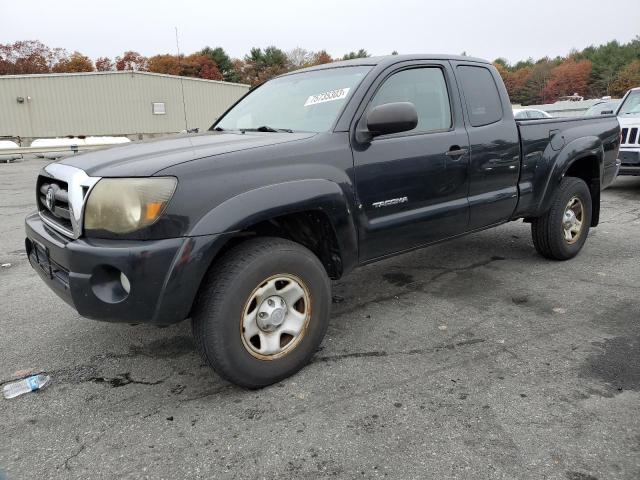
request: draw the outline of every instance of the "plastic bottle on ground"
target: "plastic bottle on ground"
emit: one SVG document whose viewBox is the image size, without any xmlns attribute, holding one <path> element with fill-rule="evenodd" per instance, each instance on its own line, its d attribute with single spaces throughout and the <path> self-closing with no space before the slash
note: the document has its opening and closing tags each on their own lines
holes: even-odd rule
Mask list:
<svg viewBox="0 0 640 480">
<path fill-rule="evenodd" d="M 45 387 L 50 382 L 51 378 L 49 375 L 43 374 L 38 374 L 13 382 L 7 384 L 3 386 L 3 394 L 6 399 L 14 398 L 28 392 L 39 390 Z"/>
</svg>

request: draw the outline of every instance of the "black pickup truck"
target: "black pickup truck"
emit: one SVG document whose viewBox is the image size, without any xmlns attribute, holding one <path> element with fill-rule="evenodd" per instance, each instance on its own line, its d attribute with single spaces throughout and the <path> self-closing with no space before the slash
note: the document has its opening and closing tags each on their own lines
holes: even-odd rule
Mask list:
<svg viewBox="0 0 640 480">
<path fill-rule="evenodd" d="M 503 81 L 489 62 L 468 57 L 415 55 L 360 59 L 309 68 L 286 74 L 255 88 L 218 119 L 207 133 L 170 137 L 78 155 L 47 166 L 38 175 L 35 194 L 38 211 L 26 217 L 26 247 L 31 264 L 49 286 L 85 317 L 108 321 L 165 325 L 191 318 L 196 344 L 209 364 L 226 379 L 253 389 L 274 383 L 296 372 L 308 362 L 323 339 L 330 318 L 331 282 L 363 264 L 518 219 L 531 223 L 534 246 L 543 257 L 563 261 L 576 256 L 599 219 L 601 190 L 614 180 L 621 131 L 615 116 L 515 121 Z"/>
</svg>

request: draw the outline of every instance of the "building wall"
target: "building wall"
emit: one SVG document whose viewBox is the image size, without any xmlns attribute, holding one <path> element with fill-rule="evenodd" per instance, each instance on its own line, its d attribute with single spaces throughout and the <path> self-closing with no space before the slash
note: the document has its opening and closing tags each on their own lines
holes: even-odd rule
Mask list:
<svg viewBox="0 0 640 480">
<path fill-rule="evenodd" d="M 107 72 L 103 73 L 0 76 L 0 136 L 17 136 L 25 138 L 54 137 L 72 135 L 123 135 L 134 137 L 178 132 L 187 128 L 207 129 L 217 117 L 250 88 L 245 85 L 141 72 Z M 152 102 L 165 102 L 165 115 L 153 115 Z M 17 101 L 18 96 L 24 98 L 23 104 Z M 182 92 L 184 86 L 184 107 Z"/>
</svg>

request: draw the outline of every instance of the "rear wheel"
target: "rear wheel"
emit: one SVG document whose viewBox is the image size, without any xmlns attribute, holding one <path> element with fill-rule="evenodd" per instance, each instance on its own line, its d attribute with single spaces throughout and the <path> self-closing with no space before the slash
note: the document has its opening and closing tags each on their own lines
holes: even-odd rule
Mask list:
<svg viewBox="0 0 640 480">
<path fill-rule="evenodd" d="M 575 257 L 582 248 L 586 240 L 591 223 L 592 201 L 588 186 L 582 179 L 571 177 L 564 177 L 561 182 L 552 206 L 546 214 L 533 220 L 531 225 L 533 242 L 536 249 L 539 253 L 547 258 L 558 260 L 565 260 Z"/>
<path fill-rule="evenodd" d="M 250 388 L 258 388 L 274 383 L 291 375 L 307 364 L 321 342 L 328 326 L 331 301 L 330 282 L 323 266 L 313 253 L 299 244 L 280 238 L 264 237 L 248 240 L 231 250 L 215 263 L 199 294 L 192 318 L 192 327 L 198 348 L 205 359 L 219 374 L 235 384 Z"/>
</svg>

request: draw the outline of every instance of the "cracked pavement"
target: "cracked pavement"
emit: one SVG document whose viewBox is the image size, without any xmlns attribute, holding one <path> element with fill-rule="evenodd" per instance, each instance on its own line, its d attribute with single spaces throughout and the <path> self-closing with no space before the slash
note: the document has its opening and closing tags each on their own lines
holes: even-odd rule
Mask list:
<svg viewBox="0 0 640 480">
<path fill-rule="evenodd" d="M 332 478 L 543 479 L 593 480 L 640 479 L 640 178 L 620 178 L 603 195 L 602 224 L 591 232 L 583 252 L 573 261 L 558 263 L 542 259 L 533 249 L 529 227 L 520 221 L 361 268 L 333 285 L 334 302 L 329 333 L 310 365 L 293 377 L 264 390 L 246 391 L 229 384 L 210 371 L 195 353 L 188 321 L 165 329 L 85 321 L 47 289 L 31 269 L 24 253 L 23 217 L 33 209 L 35 175 L 46 162 L 32 158 L 20 163 L 0 165 L 0 214 L 3 236 L 0 246 L 0 267 L 0 381 L 4 382 L 31 372 L 47 371 L 53 382 L 43 390 L 0 402 L 0 472 L 11 478 Z"/>
</svg>

